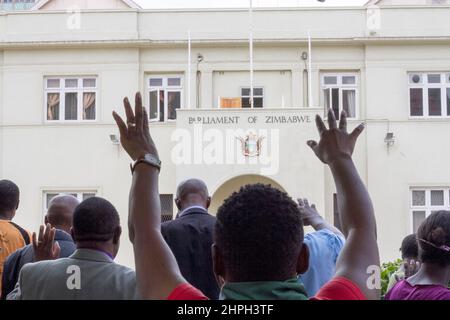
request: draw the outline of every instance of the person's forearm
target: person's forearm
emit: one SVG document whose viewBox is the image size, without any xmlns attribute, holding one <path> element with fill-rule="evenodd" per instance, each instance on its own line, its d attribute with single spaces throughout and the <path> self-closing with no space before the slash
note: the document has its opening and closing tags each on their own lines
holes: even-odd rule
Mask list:
<svg viewBox="0 0 450 320">
<path fill-rule="evenodd" d="M 143 163 L 136 166 L 133 176 L 130 194 L 129 223 L 133 228 L 134 233 L 138 232 L 137 228 L 143 228 L 143 232 L 147 232 L 149 225 L 153 231 L 154 230 L 159 232 L 161 221 L 161 214 L 158 185 L 159 171 L 154 167 Z"/>
<path fill-rule="evenodd" d="M 327 222 L 324 218 L 321 217 L 311 221 L 311 226 L 315 231 L 319 231 L 325 229 L 330 231 L 340 236 L 343 236 L 342 232 L 338 229 L 332 225 Z"/>
<path fill-rule="evenodd" d="M 351 158 L 334 161 L 330 166 L 334 179 L 336 185 L 338 198 L 338 204 L 342 228 L 346 237 L 351 229 L 359 228 L 376 233 L 376 225 L 374 217 L 374 209 L 370 197 L 366 188 L 357 171 L 357 170 Z"/>
</svg>

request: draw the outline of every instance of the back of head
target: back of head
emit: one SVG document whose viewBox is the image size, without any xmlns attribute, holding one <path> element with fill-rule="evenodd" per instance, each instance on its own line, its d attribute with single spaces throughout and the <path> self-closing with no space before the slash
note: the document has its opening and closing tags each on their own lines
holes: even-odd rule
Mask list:
<svg viewBox="0 0 450 320">
<path fill-rule="evenodd" d="M 209 194 L 207 186 L 205 182 L 199 179 L 189 179 L 180 183 L 177 188 L 176 203 L 180 210 L 184 209 L 189 206 L 193 205 L 197 205 L 204 206 L 206 209 L 209 205 Z"/>
<path fill-rule="evenodd" d="M 13 182 L 9 180 L 0 180 L 0 215 L 6 214 L 16 210 L 18 206 L 20 193 L 18 186 Z"/>
<path fill-rule="evenodd" d="M 120 220 L 118 212 L 110 202 L 100 197 L 93 197 L 83 201 L 77 206 L 73 215 L 73 237 L 76 242 L 84 241 L 91 242 L 105 242 L 110 240 L 114 237 L 114 233 L 120 225 Z"/>
<path fill-rule="evenodd" d="M 61 229 L 69 233 L 72 226 L 73 214 L 76 208 L 80 204 L 79 200 L 75 197 L 71 195 L 62 195 L 54 197 L 50 202 L 46 217 L 46 222 L 50 223 L 54 228 Z"/>
<path fill-rule="evenodd" d="M 298 206 L 287 194 L 268 185 L 256 184 L 243 186 L 239 192 L 233 193 L 222 205 L 218 210 L 215 234 L 215 242 L 223 260 L 223 264 L 227 274 L 232 275 L 233 281 L 241 282 L 252 281 L 283 281 L 291 278 L 296 272 L 297 261 L 302 247 L 303 237 L 303 227 Z"/>
<path fill-rule="evenodd" d="M 420 259 L 422 263 L 428 263 L 438 265 L 442 267 L 450 266 L 450 211 L 439 211 L 430 215 L 420 226 L 418 230 L 419 252 Z"/>
<path fill-rule="evenodd" d="M 417 259 L 418 257 L 418 250 L 417 235 L 415 234 L 410 234 L 403 239 L 400 250 L 402 254 L 402 259 Z"/>
</svg>

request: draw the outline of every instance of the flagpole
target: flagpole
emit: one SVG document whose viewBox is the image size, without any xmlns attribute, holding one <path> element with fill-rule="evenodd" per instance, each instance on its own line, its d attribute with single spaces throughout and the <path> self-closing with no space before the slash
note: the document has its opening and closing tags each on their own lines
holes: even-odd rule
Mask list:
<svg viewBox="0 0 450 320">
<path fill-rule="evenodd" d="M 308 57 L 308 103 L 309 107 L 313 107 L 312 87 L 312 49 L 311 36 L 311 32 L 312 31 L 308 30 L 308 52 L 309 50 Z"/>
<path fill-rule="evenodd" d="M 191 32 L 192 31 L 188 30 L 188 68 L 187 72 L 188 74 L 187 78 L 187 83 L 188 99 L 187 97 L 188 103 L 188 108 L 191 108 L 191 63 L 192 59 L 191 58 L 192 54 L 191 45 Z"/>
<path fill-rule="evenodd" d="M 253 108 L 254 104 L 254 79 L 253 50 L 253 1 L 249 0 L 249 49 L 250 71 L 250 107 Z"/>
</svg>

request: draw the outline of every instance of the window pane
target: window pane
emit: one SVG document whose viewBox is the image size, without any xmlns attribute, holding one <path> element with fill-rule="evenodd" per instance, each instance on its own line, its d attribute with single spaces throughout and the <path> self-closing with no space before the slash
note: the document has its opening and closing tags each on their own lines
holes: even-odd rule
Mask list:
<svg viewBox="0 0 450 320">
<path fill-rule="evenodd" d="M 447 115 L 449 115 L 450 117 L 450 88 L 448 88 L 446 89 L 447 105 Z"/>
<path fill-rule="evenodd" d="M 419 190 L 414 190 L 416 191 L 412 191 L 412 205 L 415 206 L 425 206 L 426 204 L 425 195 L 425 191 L 423 190 L 417 191 Z"/>
<path fill-rule="evenodd" d="M 150 109 L 150 113 L 149 115 L 150 119 L 157 119 L 158 115 L 158 91 L 156 90 L 150 92 L 150 97 L 149 101 Z"/>
<path fill-rule="evenodd" d="M 90 198 L 94 197 L 97 195 L 94 193 L 83 193 L 82 198 L 83 201 Z"/>
<path fill-rule="evenodd" d="M 165 92 L 164 90 L 160 90 L 159 93 L 159 115 L 160 119 L 159 120 L 160 122 L 164 122 L 165 118 L 164 119 L 165 109 L 164 111 L 165 105 Z"/>
<path fill-rule="evenodd" d="M 254 96 L 263 96 L 263 88 L 254 88 Z"/>
<path fill-rule="evenodd" d="M 335 76 L 325 76 L 324 79 L 324 84 L 327 85 L 336 85 L 337 83 L 337 77 Z"/>
<path fill-rule="evenodd" d="M 442 190 L 431 190 L 431 205 L 434 206 L 443 206 L 444 204 L 444 191 Z"/>
<path fill-rule="evenodd" d="M 263 108 L 263 98 L 254 98 L 254 108 Z"/>
<path fill-rule="evenodd" d="M 419 88 L 414 88 L 416 89 L 410 89 L 410 115 L 413 116 L 423 116 L 423 90 Z"/>
<path fill-rule="evenodd" d="M 429 98 L 428 96 L 429 104 L 429 115 L 432 116 L 440 116 L 441 114 L 441 90 L 438 88 L 431 88 L 427 90 L 429 91 L 428 92 Z"/>
<path fill-rule="evenodd" d="M 95 120 L 96 116 L 96 94 L 87 92 L 83 94 L 83 120 Z"/>
<path fill-rule="evenodd" d="M 343 108 L 347 114 L 348 118 L 352 118 L 356 117 L 356 94 L 355 90 L 343 90 Z"/>
<path fill-rule="evenodd" d="M 83 87 L 86 88 L 95 88 L 96 86 L 96 79 L 94 78 L 90 78 L 86 79 L 83 79 Z"/>
<path fill-rule="evenodd" d="M 153 87 L 158 87 L 163 85 L 163 81 L 162 78 L 150 78 L 150 86 Z"/>
<path fill-rule="evenodd" d="M 47 79 L 47 88 L 60 88 L 60 79 Z"/>
<path fill-rule="evenodd" d="M 450 74 L 446 74 L 446 82 L 449 83 L 450 83 Z"/>
<path fill-rule="evenodd" d="M 352 84 L 356 84 L 356 77 L 354 76 L 343 76 L 342 81 L 342 83 L 348 85 Z"/>
<path fill-rule="evenodd" d="M 78 86 L 78 79 L 66 79 L 65 82 L 65 87 L 68 88 L 77 88 Z"/>
<path fill-rule="evenodd" d="M 250 102 L 250 98 L 244 98 L 243 96 L 242 101 L 242 108 L 249 108 L 251 107 Z"/>
<path fill-rule="evenodd" d="M 332 108 L 335 114 L 336 119 L 339 119 L 339 89 L 335 88 L 333 88 L 332 91 Z"/>
<path fill-rule="evenodd" d="M 246 97 L 250 96 L 250 88 L 242 88 L 241 91 L 241 95 L 244 96 L 248 96 Z"/>
<path fill-rule="evenodd" d="M 60 114 L 60 94 L 58 93 L 47 93 L 47 120 L 59 120 Z"/>
<path fill-rule="evenodd" d="M 441 81 L 441 75 L 439 74 L 431 74 L 429 75 L 428 76 L 428 83 L 440 83 Z"/>
<path fill-rule="evenodd" d="M 413 211 L 413 228 L 414 232 L 418 232 L 417 231 L 421 223 L 425 220 L 426 216 L 426 212 L 424 211 Z"/>
<path fill-rule="evenodd" d="M 176 118 L 176 109 L 179 109 L 181 105 L 181 92 L 168 92 L 168 119 L 171 120 L 175 120 Z"/>
<path fill-rule="evenodd" d="M 168 78 L 168 86 L 181 86 L 181 79 L 179 78 Z"/>
<path fill-rule="evenodd" d="M 66 93 L 65 96 L 65 120 L 77 120 L 77 93 Z"/>
<path fill-rule="evenodd" d="M 173 195 L 171 194 L 160 194 L 161 210 L 161 214 L 165 216 L 171 215 L 170 216 L 174 215 L 173 214 Z"/>
<path fill-rule="evenodd" d="M 46 208 L 48 208 L 51 200 L 55 197 L 59 195 L 56 193 L 47 193 L 46 196 Z"/>
<path fill-rule="evenodd" d="M 330 107 L 330 91 L 332 91 L 328 88 L 329 89 L 325 89 L 323 90 L 324 98 L 324 106 L 327 111 Z"/>
</svg>

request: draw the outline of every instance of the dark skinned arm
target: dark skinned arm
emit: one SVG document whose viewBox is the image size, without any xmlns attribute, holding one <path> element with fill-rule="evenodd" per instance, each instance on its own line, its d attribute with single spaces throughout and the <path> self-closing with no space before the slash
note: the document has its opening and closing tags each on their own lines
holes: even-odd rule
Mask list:
<svg viewBox="0 0 450 320">
<path fill-rule="evenodd" d="M 352 159 L 354 148 L 358 137 L 365 127 L 361 124 L 351 133 L 347 133 L 347 121 L 345 112 L 341 113 L 341 118 L 338 129 L 333 110 L 329 110 L 328 115 L 329 130 L 327 129 L 320 116 L 316 116 L 316 122 L 320 135 L 320 142 L 308 141 L 308 143 L 320 160 L 330 167 L 336 185 L 341 223 L 346 242 L 336 264 L 336 276 L 344 277 L 354 282 L 362 291 L 368 299 L 379 299 L 380 294 L 378 289 L 369 288 L 368 283 L 369 276 L 368 271 L 368 266 L 380 266 L 380 261 L 377 243 L 376 224 L 373 206 L 368 192 L 357 171 Z"/>
<path fill-rule="evenodd" d="M 161 212 L 158 185 L 159 169 L 142 163 L 136 166 L 133 176 L 129 200 L 129 231 L 130 239 L 133 244 L 136 268 L 136 278 L 138 289 L 142 299 L 162 300 L 167 298 L 176 287 L 186 282 L 182 276 L 175 258 L 171 250 L 164 240 L 160 230 L 161 220 Z M 158 155 L 156 147 L 149 133 L 148 116 L 142 105 L 141 93 L 137 93 L 134 113 L 127 98 L 124 99 L 124 105 L 127 118 L 127 125 L 114 111 L 113 116 L 120 130 L 121 144 L 133 160 L 140 159 L 146 154 Z"/>
</svg>

